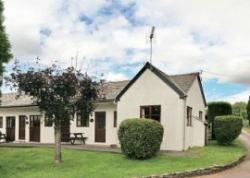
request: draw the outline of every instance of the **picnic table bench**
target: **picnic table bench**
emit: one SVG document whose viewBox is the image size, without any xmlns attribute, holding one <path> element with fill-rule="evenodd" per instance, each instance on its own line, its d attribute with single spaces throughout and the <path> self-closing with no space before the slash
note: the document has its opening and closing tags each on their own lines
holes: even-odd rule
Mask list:
<svg viewBox="0 0 250 178">
<path fill-rule="evenodd" d="M 87 139 L 88 138 L 83 136 L 85 135 L 82 133 L 71 133 L 70 137 L 70 141 L 72 145 L 74 145 L 76 140 L 79 140 L 83 142 L 84 145 L 85 143 L 85 142 Z"/>
<path fill-rule="evenodd" d="M 7 139 L 6 134 L 3 134 L 0 130 L 0 141 L 3 140 L 7 141 Z"/>
</svg>

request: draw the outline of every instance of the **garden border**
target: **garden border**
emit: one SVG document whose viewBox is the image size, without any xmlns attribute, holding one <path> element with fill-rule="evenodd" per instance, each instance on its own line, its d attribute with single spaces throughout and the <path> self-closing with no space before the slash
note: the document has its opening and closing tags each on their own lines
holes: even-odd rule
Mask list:
<svg viewBox="0 0 250 178">
<path fill-rule="evenodd" d="M 201 168 L 193 170 L 188 171 L 178 172 L 163 174 L 159 175 L 143 176 L 140 178 L 181 178 L 197 176 L 213 174 L 216 173 L 221 172 L 228 169 L 232 168 L 238 165 L 244 161 L 246 157 L 246 155 L 242 155 L 244 156 L 241 156 L 236 160 L 230 163 L 223 165 L 216 165 L 204 168 Z"/>
</svg>

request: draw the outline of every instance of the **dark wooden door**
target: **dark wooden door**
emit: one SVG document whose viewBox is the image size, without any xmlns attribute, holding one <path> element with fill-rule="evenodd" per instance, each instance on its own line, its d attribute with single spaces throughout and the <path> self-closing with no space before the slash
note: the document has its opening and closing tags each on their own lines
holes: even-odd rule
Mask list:
<svg viewBox="0 0 250 178">
<path fill-rule="evenodd" d="M 62 142 L 66 142 L 70 141 L 70 121 L 66 121 L 62 123 L 61 132 L 61 140 Z"/>
<path fill-rule="evenodd" d="M 104 112 L 95 112 L 95 142 L 105 142 L 106 140 L 106 113 Z"/>
<path fill-rule="evenodd" d="M 14 141 L 15 139 L 15 117 L 6 117 L 7 122 L 6 125 L 6 132 L 7 140 L 10 141 Z"/>
<path fill-rule="evenodd" d="M 26 116 L 19 116 L 19 138 L 20 140 L 24 140 L 25 138 L 25 124 Z"/>
<path fill-rule="evenodd" d="M 41 116 L 39 115 L 31 115 L 30 118 L 30 141 L 35 142 L 40 142 L 40 120 Z"/>
</svg>

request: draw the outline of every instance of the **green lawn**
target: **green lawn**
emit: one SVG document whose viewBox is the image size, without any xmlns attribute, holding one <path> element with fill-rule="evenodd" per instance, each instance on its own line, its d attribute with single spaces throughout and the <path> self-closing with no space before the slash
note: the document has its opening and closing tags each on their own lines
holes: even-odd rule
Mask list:
<svg viewBox="0 0 250 178">
<path fill-rule="evenodd" d="M 244 125 L 243 129 L 249 133 L 250 133 L 250 129 L 249 122 L 248 120 L 243 120 L 243 127 Z"/>
<path fill-rule="evenodd" d="M 215 164 L 222 164 L 233 161 L 245 153 L 246 149 L 237 141 L 233 146 L 227 147 L 219 146 L 212 144 L 203 148 L 195 148 L 191 149 L 184 154 L 169 155 L 161 154 L 154 158 L 149 160 L 140 161 L 136 160 L 130 160 L 119 154 L 96 152 L 92 152 L 64 149 L 63 152 L 63 156 L 64 162 L 59 166 L 54 166 L 52 161 L 53 157 L 53 149 L 45 148 L 8 148 L 0 147 L 0 177 L 3 178 L 101 178 L 109 178 L 114 177 L 118 178 L 157 174 L 176 171 L 188 170 L 196 168 L 205 167 Z"/>
<path fill-rule="evenodd" d="M 249 133 L 250 133 L 250 126 L 244 126 L 244 128 L 243 129 Z"/>
</svg>

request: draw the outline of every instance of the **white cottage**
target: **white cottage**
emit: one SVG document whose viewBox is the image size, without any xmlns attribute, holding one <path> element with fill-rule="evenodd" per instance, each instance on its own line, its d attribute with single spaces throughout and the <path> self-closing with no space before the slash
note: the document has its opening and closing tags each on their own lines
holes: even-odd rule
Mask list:
<svg viewBox="0 0 250 178">
<path fill-rule="evenodd" d="M 160 122 L 164 127 L 164 132 L 163 141 L 161 147 L 162 150 L 175 150 L 180 151 L 195 146 L 204 146 L 205 142 L 205 119 L 204 115 L 205 111 L 206 103 L 199 73 L 193 73 L 177 75 L 168 75 L 161 71 L 150 63 L 146 63 L 144 66 L 133 79 L 129 81 L 109 82 L 105 83 L 102 88 L 103 98 L 96 101 L 96 108 L 89 118 L 82 118 L 75 116 L 73 121 L 62 129 L 63 135 L 69 135 L 69 133 L 83 133 L 87 137 L 86 144 L 101 145 L 120 145 L 117 136 L 117 131 L 120 123 L 127 118 L 151 118 Z M 53 126 L 38 109 L 31 97 L 25 95 L 16 99 L 16 93 L 3 94 L 0 109 L 0 131 L 6 134 L 8 139 L 17 142 L 29 142 L 54 143 L 54 131 Z"/>
</svg>

